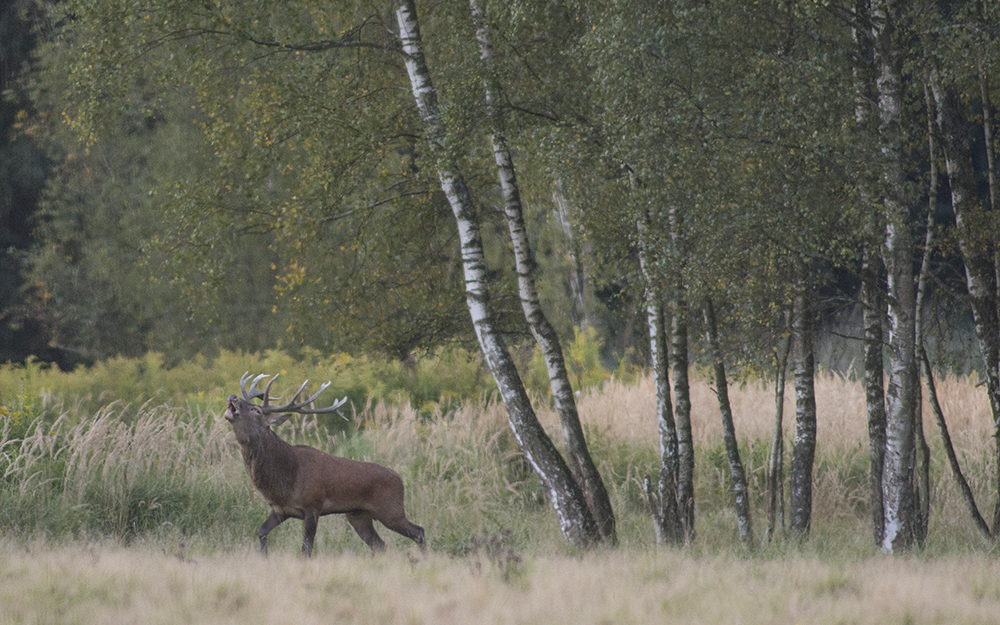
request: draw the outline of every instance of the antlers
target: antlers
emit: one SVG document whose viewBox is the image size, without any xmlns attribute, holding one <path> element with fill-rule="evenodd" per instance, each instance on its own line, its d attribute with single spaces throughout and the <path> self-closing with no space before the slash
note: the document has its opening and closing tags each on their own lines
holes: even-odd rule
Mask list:
<svg viewBox="0 0 1000 625">
<path fill-rule="evenodd" d="M 242 396 L 247 402 L 257 398 L 262 398 L 261 408 L 264 414 L 283 413 L 298 413 L 307 414 L 336 413 L 346 420 L 347 419 L 338 409 L 347 402 L 347 396 L 334 402 L 330 407 L 315 409 L 305 407 L 312 403 L 331 384 L 331 380 L 323 384 L 316 393 L 300 402 L 296 402 L 308 383 L 308 379 L 302 384 L 293 396 L 291 402 L 283 405 L 269 405 L 269 389 L 278 376 L 274 374 L 263 390 L 258 390 L 257 386 L 261 380 L 267 378 L 267 374 L 259 374 L 251 380 L 251 375 L 247 372 L 241 377 L 240 386 Z"/>
</svg>

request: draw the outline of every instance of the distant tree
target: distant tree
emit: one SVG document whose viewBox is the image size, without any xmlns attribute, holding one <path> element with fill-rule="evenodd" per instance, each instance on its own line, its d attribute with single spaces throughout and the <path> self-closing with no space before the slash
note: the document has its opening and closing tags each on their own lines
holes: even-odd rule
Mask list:
<svg viewBox="0 0 1000 625">
<path fill-rule="evenodd" d="M 58 360 L 64 365 L 70 365 L 73 359 L 49 346 L 42 320 L 22 294 L 27 279 L 22 255 L 31 245 L 32 222 L 45 180 L 49 163 L 43 146 L 38 140 L 35 113 L 24 80 L 31 70 L 31 56 L 37 47 L 39 19 L 43 8 L 29 0 L 4 2 L 0 7 L 0 362 L 19 361 L 32 354 L 46 360 Z"/>
<path fill-rule="evenodd" d="M 195 268 L 177 263 L 183 252 L 173 252 L 156 243 L 170 239 L 179 226 L 162 210 L 161 199 L 165 187 L 175 179 L 194 175 L 206 163 L 201 135 L 192 124 L 190 99 L 136 86 L 129 99 L 135 104 L 106 126 L 100 140 L 80 146 L 77 135 L 53 114 L 68 89 L 66 71 L 72 50 L 58 39 L 40 49 L 39 71 L 32 81 L 34 106 L 50 114 L 33 120 L 54 165 L 34 219 L 31 248 L 23 256 L 31 283 L 24 293 L 45 325 L 43 335 L 51 345 L 90 361 L 115 355 L 137 356 L 152 350 L 165 353 L 170 361 L 224 348 L 254 351 L 275 347 L 283 334 L 275 310 L 274 278 L 270 266 L 275 260 L 269 236 L 244 232 L 214 254 L 213 264 Z M 212 283 L 215 289 L 191 289 L 192 284 Z"/>
</svg>

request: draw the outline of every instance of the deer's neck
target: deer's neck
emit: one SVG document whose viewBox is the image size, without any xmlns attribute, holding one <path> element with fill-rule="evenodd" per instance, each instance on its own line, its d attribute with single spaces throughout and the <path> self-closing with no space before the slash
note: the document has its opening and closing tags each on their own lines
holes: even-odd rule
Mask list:
<svg viewBox="0 0 1000 625">
<path fill-rule="evenodd" d="M 240 444 L 245 467 L 253 485 L 265 498 L 269 503 L 280 505 L 291 496 L 298 470 L 298 463 L 292 446 L 282 440 L 269 428 L 248 439 L 247 444 Z"/>
</svg>

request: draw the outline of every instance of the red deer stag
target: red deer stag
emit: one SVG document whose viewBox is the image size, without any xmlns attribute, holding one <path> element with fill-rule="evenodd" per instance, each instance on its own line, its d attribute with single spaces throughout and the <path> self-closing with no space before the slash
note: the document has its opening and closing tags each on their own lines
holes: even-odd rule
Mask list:
<svg viewBox="0 0 1000 625">
<path fill-rule="evenodd" d="M 424 551 L 424 529 L 407 520 L 404 508 L 404 485 L 398 473 L 380 465 L 332 456 L 308 446 L 300 445 L 293 446 L 280 439 L 270 428 L 282 423 L 293 413 L 315 414 L 337 412 L 346 401 L 346 397 L 326 408 L 306 409 L 331 382 L 324 383 L 314 395 L 296 403 L 309 380 L 301 386 L 287 405 L 270 405 L 268 393 L 277 375 L 271 378 L 263 391 L 257 388 L 260 381 L 268 376 L 262 374 L 252 379 L 248 372 L 240 380 L 241 397 L 230 395 L 225 417 L 231 424 L 241 450 L 246 470 L 253 484 L 270 506 L 270 514 L 258 530 L 261 551 L 266 554 L 268 533 L 288 518 L 292 517 L 304 520 L 303 554 L 311 556 L 319 517 L 330 514 L 345 514 L 348 521 L 374 553 L 382 552 L 386 545 L 374 529 L 373 521 L 377 520 L 390 529 L 413 540 Z M 258 397 L 263 401 L 259 406 L 251 402 Z"/>
</svg>

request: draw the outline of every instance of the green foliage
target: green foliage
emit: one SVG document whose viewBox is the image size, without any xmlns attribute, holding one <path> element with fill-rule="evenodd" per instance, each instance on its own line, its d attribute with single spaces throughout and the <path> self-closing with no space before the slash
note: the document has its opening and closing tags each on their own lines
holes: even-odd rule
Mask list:
<svg viewBox="0 0 1000 625">
<path fill-rule="evenodd" d="M 488 399 L 495 391 L 494 382 L 485 370 L 478 354 L 456 347 L 416 356 L 407 364 L 385 358 L 337 354 L 325 357 L 316 351 L 307 349 L 294 356 L 277 349 L 255 354 L 222 350 L 216 358 L 201 356 L 170 366 L 161 354 L 151 352 L 140 358 L 114 357 L 68 373 L 32 359 L 22 364 L 0 365 L 0 399 L 5 401 L 12 423 L 25 423 L 41 413 L 53 420 L 63 402 L 74 405 L 74 412 L 93 413 L 113 403 L 122 405 L 120 417 L 130 419 L 149 401 L 222 412 L 226 397 L 239 391 L 239 378 L 246 372 L 281 375 L 272 390 L 276 393 L 295 391 L 303 380 L 312 379 L 316 385 L 329 379 L 334 382 L 319 401 L 347 396 L 355 410 L 361 410 L 371 402 L 381 400 L 414 406 L 424 414 L 451 410 L 458 404 L 469 399 Z M 338 416 L 328 417 L 332 426 L 341 421 Z"/>
<path fill-rule="evenodd" d="M 35 121 L 38 140 L 46 146 L 53 164 L 36 216 L 32 247 L 23 260 L 31 282 L 25 294 L 44 323 L 49 344 L 86 362 L 118 355 L 137 357 L 151 350 L 162 352 L 172 362 L 221 347 L 255 351 L 279 345 L 285 329 L 277 319 L 270 238 L 254 232 L 234 231 L 226 246 L 214 250 L 212 263 L 194 267 L 179 263 L 187 252 L 158 245 L 183 227 L 166 213 L 161 191 L 169 183 L 204 172 L 212 160 L 193 121 L 192 94 L 136 82 L 123 86 L 128 92 L 116 117 L 105 122 L 100 138 L 83 145 L 63 120 L 70 112 L 64 100 L 75 84 L 64 69 L 78 53 L 71 38 L 56 38 L 40 49 L 39 71 L 28 81 L 34 105 L 47 113 Z M 192 289 L 191 284 L 215 285 L 216 289 Z"/>
<path fill-rule="evenodd" d="M 46 342 L 96 358 L 160 351 L 171 364 L 200 351 L 314 347 L 325 352 L 380 353 L 400 360 L 473 335 L 463 308 L 455 231 L 433 174 L 398 49 L 391 11 L 355 0 L 323 8 L 308 0 L 212 6 L 185 0 L 154 8 L 142 0 L 89 0 L 57 5 L 51 15 L 73 14 L 54 29 L 32 84 L 39 115 L 24 127 L 46 129 L 57 165 L 29 261 L 34 306 L 42 312 Z M 717 298 L 727 354 L 748 371 L 759 372 L 777 338 L 793 269 L 807 261 L 820 289 L 834 300 L 852 290 L 862 232 L 879 207 L 864 204 L 859 190 L 879 184 L 871 166 L 879 154 L 870 128 L 857 123 L 856 47 L 849 3 L 658 2 L 653 1 L 537 3 L 502 0 L 488 3 L 507 138 L 516 155 L 543 303 L 562 336 L 577 325 L 597 328 L 604 338 L 607 363 L 642 343 L 641 281 L 635 261 L 635 222 L 641 210 L 650 212 L 656 271 L 664 278 L 678 270 L 694 304 L 705 294 Z M 498 212 L 495 173 L 486 137 L 483 73 L 466 2 L 421 6 L 422 31 L 451 134 L 447 147 L 459 162 L 481 211 L 490 277 L 501 299 L 512 295 L 509 251 Z M 922 3 L 909 14 L 921 34 L 906 51 L 907 76 L 918 78 L 929 54 L 976 99 L 975 64 L 995 75 L 996 38 L 988 35 L 997 9 L 961 1 L 950 16 Z M 911 80 L 903 139 L 913 156 L 904 165 L 915 182 L 925 169 L 920 84 Z M 515 307 L 501 306 L 509 332 L 524 332 Z M 667 219 L 670 208 L 685 216 L 676 241 L 671 238 Z M 555 191 L 572 207 L 558 215 Z"/>
<path fill-rule="evenodd" d="M 3 424 L 3 430 L 2 437 L 6 440 L 22 440 L 29 430 L 35 423 L 39 415 L 38 405 L 40 401 L 38 397 L 25 394 L 16 396 L 6 404 L 2 402 L 2 397 L 0 397 L 0 420 Z"/>
<path fill-rule="evenodd" d="M 421 133 L 387 20 L 364 3 L 343 3 L 321 9 L 309 2 L 276 2 L 247 7 L 176 3 L 153 13 L 143 1 L 118 5 L 84 2 L 67 7 L 74 15 L 62 35 L 74 55 L 66 92 L 71 93 L 69 119 L 83 135 L 103 138 L 115 132 L 115 123 L 131 109 L 150 118 L 182 121 L 187 133 L 172 152 L 199 155 L 184 167 L 159 168 L 147 213 L 166 218 L 169 226 L 139 236 L 190 305 L 201 335 L 218 325 L 221 347 L 253 351 L 279 345 L 270 329 L 281 327 L 289 344 L 355 354 L 376 352 L 400 359 L 471 333 L 461 296 L 461 272 L 455 272 L 456 238 L 450 212 L 434 188 L 418 147 Z M 272 310 L 276 320 L 257 313 Z"/>
<path fill-rule="evenodd" d="M 592 326 L 581 330 L 578 326 L 574 331 L 574 339 L 563 344 L 563 355 L 568 372 L 571 385 L 575 393 L 597 388 L 611 376 L 600 360 L 603 341 Z M 525 384 L 534 393 L 545 396 L 551 393 L 548 374 L 544 358 L 537 344 L 532 353 L 529 372 Z"/>
</svg>

